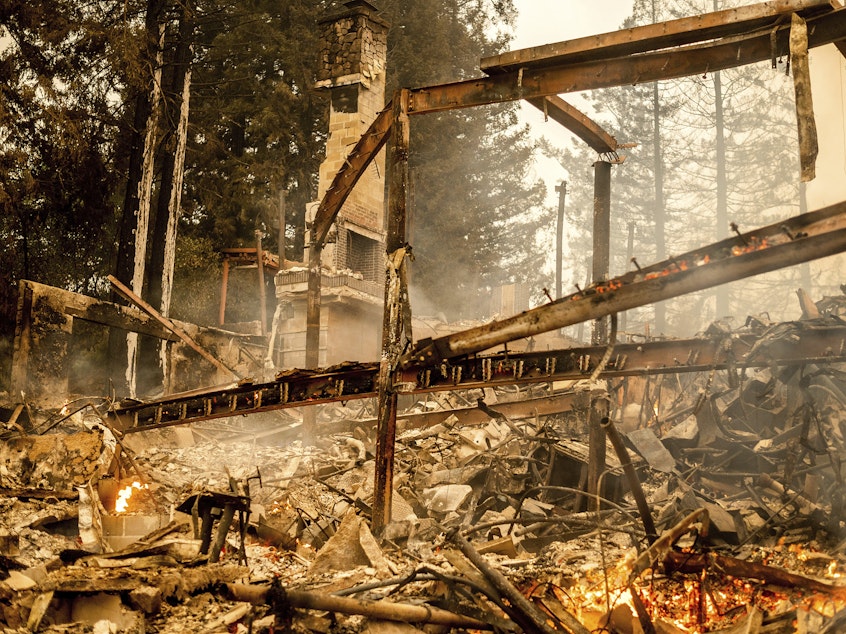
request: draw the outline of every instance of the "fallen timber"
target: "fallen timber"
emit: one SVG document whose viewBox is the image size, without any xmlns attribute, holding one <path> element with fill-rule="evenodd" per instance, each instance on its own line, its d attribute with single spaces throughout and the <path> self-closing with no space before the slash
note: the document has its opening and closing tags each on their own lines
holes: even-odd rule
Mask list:
<svg viewBox="0 0 846 634">
<path fill-rule="evenodd" d="M 545 305 L 521 313 L 513 317 L 435 339 L 421 339 L 400 360 L 400 368 L 433 366 L 487 350 L 512 341 L 645 305 L 842 252 L 846 249 L 846 201 L 819 210 L 798 216 L 706 246 L 609 280 L 596 282 L 589 287 Z"/>
<path fill-rule="evenodd" d="M 673 373 L 812 363 L 846 362 L 846 326 L 819 321 L 777 323 L 771 330 L 718 337 L 617 344 L 598 378 L 609 378 L 650 374 Z M 159 401 L 118 403 L 110 414 L 117 419 L 115 425 L 125 432 L 134 432 L 219 418 L 324 403 L 376 397 L 379 363 L 349 363 L 321 370 L 294 370 L 282 372 L 272 381 L 260 383 L 244 381 L 226 386 L 170 396 Z M 399 392 L 414 394 L 438 391 L 588 379 L 602 362 L 607 346 L 589 346 L 553 351 L 481 355 L 463 359 L 435 368 L 423 367 L 407 369 L 399 374 L 394 387 Z M 556 396 L 556 406 L 566 410 L 570 401 Z"/>
</svg>

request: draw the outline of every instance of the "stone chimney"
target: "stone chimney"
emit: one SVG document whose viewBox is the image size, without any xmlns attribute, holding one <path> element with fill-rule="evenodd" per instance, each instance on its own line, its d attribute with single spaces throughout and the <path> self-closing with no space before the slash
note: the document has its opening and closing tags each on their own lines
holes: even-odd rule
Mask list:
<svg viewBox="0 0 846 634">
<path fill-rule="evenodd" d="M 310 208 L 310 218 L 338 170 L 356 143 L 385 105 L 385 76 L 388 24 L 378 17 L 375 7 L 363 0 L 349 0 L 341 13 L 320 21 L 323 45 L 321 53 L 322 65 L 316 87 L 330 92 L 329 134 L 326 145 L 326 157 L 319 169 L 318 199 Z M 380 281 L 385 273 L 383 261 L 385 228 L 384 176 L 385 156 L 383 150 L 363 174 L 338 215 L 335 243 L 326 245 L 323 254 L 323 265 L 338 270 L 352 270 L 363 275 L 366 280 Z"/>
</svg>

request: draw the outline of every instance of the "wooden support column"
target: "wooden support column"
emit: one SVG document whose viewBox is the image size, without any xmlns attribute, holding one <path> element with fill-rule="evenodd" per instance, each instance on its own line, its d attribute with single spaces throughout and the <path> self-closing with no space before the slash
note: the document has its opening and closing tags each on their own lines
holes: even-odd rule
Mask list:
<svg viewBox="0 0 846 634">
<path fill-rule="evenodd" d="M 257 229 L 255 232 L 256 238 L 256 250 L 258 278 L 258 291 L 260 303 L 260 313 L 261 335 L 266 337 L 267 333 L 267 318 L 266 309 L 267 305 L 264 269 L 264 257 L 262 241 L 262 231 Z"/>
<path fill-rule="evenodd" d="M 321 263 L 323 242 L 316 237 L 315 229 L 313 224 L 311 232 L 311 242 L 308 253 L 308 271 L 306 329 L 305 364 L 307 369 L 317 369 L 319 365 L 319 352 L 321 309 Z M 302 441 L 304 446 L 313 446 L 315 441 L 316 413 L 316 406 L 302 408 Z"/>
<path fill-rule="evenodd" d="M 382 352 L 378 377 L 378 411 L 374 498 L 372 510 L 372 529 L 375 534 L 381 534 L 391 517 L 397 405 L 397 395 L 393 388 L 394 373 L 406 342 L 411 340 L 408 294 L 405 272 L 407 250 L 406 239 L 406 213 L 408 182 L 409 124 L 408 115 L 409 93 L 408 89 L 400 89 L 394 94 L 389 155 L 388 217 L 386 243 L 386 275 L 382 338 Z"/>
<path fill-rule="evenodd" d="M 323 244 L 316 239 L 313 227 L 311 233 L 311 242 L 308 253 L 308 276 L 307 299 L 306 334 L 305 364 L 307 369 L 316 369 L 319 364 L 319 352 L 321 281 L 321 261 Z"/>
</svg>

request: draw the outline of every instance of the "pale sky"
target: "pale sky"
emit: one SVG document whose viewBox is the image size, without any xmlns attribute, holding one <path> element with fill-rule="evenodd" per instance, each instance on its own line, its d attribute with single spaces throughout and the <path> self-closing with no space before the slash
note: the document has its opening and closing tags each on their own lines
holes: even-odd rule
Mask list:
<svg viewBox="0 0 846 634">
<path fill-rule="evenodd" d="M 512 48 L 524 48 L 618 30 L 622 22 L 631 12 L 632 0 L 514 0 L 519 13 Z"/>
<path fill-rule="evenodd" d="M 511 50 L 526 48 L 619 30 L 624 19 L 631 14 L 632 0 L 514 0 L 519 13 Z M 554 121 L 544 121 L 543 114 L 533 106 L 523 103 L 520 109 L 520 119 L 531 126 L 532 132 L 539 137 L 544 136 L 557 145 L 565 144 L 572 134 Z M 554 161 L 540 161 L 537 171 L 547 184 L 547 203 L 557 207 L 557 195 L 553 188 L 565 177 Z M 575 106 L 580 107 L 578 95 L 563 95 Z"/>
<path fill-rule="evenodd" d="M 820 133 L 820 153 L 817 164 L 817 179 L 808 185 L 810 209 L 814 209 L 846 199 L 846 62 L 832 45 L 810 50 L 810 55 L 815 112 Z M 623 20 L 631 14 L 632 0 L 514 0 L 519 12 L 512 49 L 520 49 L 618 30 Z M 556 144 L 564 144 L 571 135 L 555 122 L 544 122 L 542 113 L 530 105 L 521 104 L 521 120 L 529 124 L 536 135 L 546 137 Z M 538 165 L 538 172 L 548 185 L 548 200 L 552 205 L 557 199 L 552 187 L 564 178 L 553 162 Z M 565 99 L 580 107 L 578 95 L 564 95 Z"/>
</svg>

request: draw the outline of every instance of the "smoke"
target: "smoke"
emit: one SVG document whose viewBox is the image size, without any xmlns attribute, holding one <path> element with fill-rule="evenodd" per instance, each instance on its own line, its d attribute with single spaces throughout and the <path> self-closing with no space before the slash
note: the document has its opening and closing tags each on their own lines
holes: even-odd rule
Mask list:
<svg viewBox="0 0 846 634">
<path fill-rule="evenodd" d="M 846 200 L 846 59 L 832 43 L 825 46 L 812 49 L 809 53 L 814 110 L 818 132 L 819 150 L 816 167 L 816 179 L 807 184 L 807 195 L 809 211 Z"/>
</svg>

